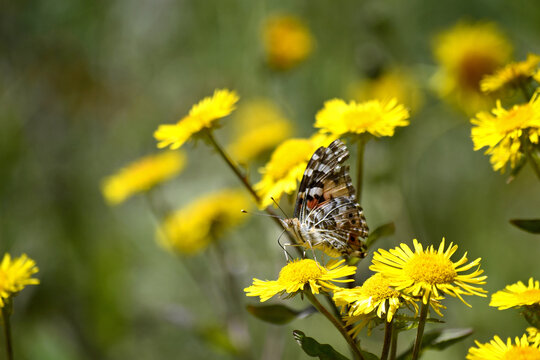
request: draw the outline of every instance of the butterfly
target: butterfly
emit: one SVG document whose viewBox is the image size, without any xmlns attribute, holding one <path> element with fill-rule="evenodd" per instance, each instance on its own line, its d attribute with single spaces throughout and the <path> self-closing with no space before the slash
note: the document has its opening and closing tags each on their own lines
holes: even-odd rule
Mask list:
<svg viewBox="0 0 540 360">
<path fill-rule="evenodd" d="M 300 184 L 294 211 L 294 218 L 280 219 L 284 226 L 295 238 L 304 247 L 320 249 L 331 257 L 348 256 L 365 257 L 367 249 L 363 241 L 368 235 L 368 227 L 362 209 L 356 200 L 355 191 L 349 173 L 349 166 L 343 165 L 349 156 L 348 150 L 343 142 L 339 139 L 334 141 L 327 147 L 321 147 L 316 150 L 307 165 Z"/>
</svg>

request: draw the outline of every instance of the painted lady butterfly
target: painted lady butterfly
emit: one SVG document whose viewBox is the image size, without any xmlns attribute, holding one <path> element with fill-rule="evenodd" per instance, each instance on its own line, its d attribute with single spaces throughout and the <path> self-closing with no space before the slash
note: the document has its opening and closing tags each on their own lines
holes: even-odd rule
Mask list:
<svg viewBox="0 0 540 360">
<path fill-rule="evenodd" d="M 366 257 L 366 249 L 364 242 L 359 238 L 366 238 L 368 234 L 368 229 L 361 206 L 356 202 L 355 191 L 349 173 L 349 166 L 342 166 L 349 156 L 349 152 L 343 142 L 339 139 L 334 141 L 327 147 L 321 147 L 315 151 L 306 167 L 298 192 L 294 213 L 294 218 L 281 220 L 282 223 L 293 236 L 305 247 L 320 249 L 332 257 L 347 256 Z"/>
</svg>

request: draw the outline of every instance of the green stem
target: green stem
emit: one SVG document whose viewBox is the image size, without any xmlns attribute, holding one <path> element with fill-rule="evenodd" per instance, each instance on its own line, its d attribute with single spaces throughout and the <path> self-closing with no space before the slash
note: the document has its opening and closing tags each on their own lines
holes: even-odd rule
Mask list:
<svg viewBox="0 0 540 360">
<path fill-rule="evenodd" d="M 357 175 L 356 192 L 357 202 L 360 203 L 361 199 L 363 183 L 363 175 L 364 171 L 363 168 L 364 156 L 366 140 L 362 136 L 358 139 L 357 156 Z"/>
<path fill-rule="evenodd" d="M 417 360 L 420 353 L 421 346 L 427 315 L 429 307 L 429 303 L 430 299 L 429 300 L 429 296 L 426 304 L 422 303 L 419 321 L 418 326 L 417 333 L 413 349 L 412 360 Z"/>
<path fill-rule="evenodd" d="M 395 327 L 395 325 L 393 325 L 393 329 L 391 342 L 390 359 L 390 360 L 394 360 L 396 359 L 397 349 L 397 341 L 399 333 L 399 332 Z"/>
<path fill-rule="evenodd" d="M 4 305 L 1 309 L 4 327 L 4 331 L 6 347 L 6 355 L 8 360 L 13 360 L 14 358 L 13 354 L 12 341 L 12 336 L 10 322 L 10 316 L 12 304 L 11 299 L 7 299 Z"/>
<path fill-rule="evenodd" d="M 211 131 L 207 129 L 206 133 L 209 140 L 212 145 L 219 154 L 238 178 L 242 182 L 244 186 L 250 193 L 259 205 L 261 199 L 252 187 L 247 178 L 233 162 L 225 151 L 217 142 Z"/>
<path fill-rule="evenodd" d="M 364 359 L 357 344 L 354 340 L 349 334 L 344 326 L 342 326 L 340 322 L 317 300 L 314 294 L 313 294 L 308 290 L 304 292 L 306 296 L 319 312 L 322 314 L 332 323 L 345 339 L 351 348 L 356 358 L 360 360 L 364 360 Z"/>
<path fill-rule="evenodd" d="M 385 321 L 385 331 L 383 347 L 382 352 L 380 359 L 381 360 L 387 360 L 393 335 L 393 318 L 392 321 L 388 322 L 389 321 Z"/>
</svg>

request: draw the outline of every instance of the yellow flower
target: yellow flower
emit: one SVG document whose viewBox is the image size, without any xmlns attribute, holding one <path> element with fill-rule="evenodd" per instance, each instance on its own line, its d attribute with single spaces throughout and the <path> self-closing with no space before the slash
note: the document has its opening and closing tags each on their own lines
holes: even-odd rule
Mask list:
<svg viewBox="0 0 540 360">
<path fill-rule="evenodd" d="M 267 19 L 263 28 L 263 40 L 268 64 L 272 67 L 278 70 L 287 70 L 297 65 L 306 59 L 313 50 L 314 40 L 308 28 L 301 19 L 291 15 L 275 15 Z"/>
<path fill-rule="evenodd" d="M 389 322 L 391 322 L 394 315 L 401 306 L 408 304 L 412 305 L 416 310 L 417 306 L 412 298 L 392 288 L 388 280 L 381 273 L 376 273 L 365 281 L 362 286 L 351 289 L 343 289 L 334 293 L 334 302 L 339 306 L 351 304 L 351 308 L 348 312 L 349 316 L 356 316 L 364 314 L 376 313 L 376 316 Z"/>
<path fill-rule="evenodd" d="M 244 290 L 248 296 L 259 296 L 262 303 L 277 294 L 281 295 L 287 293 L 286 299 L 293 296 L 298 292 L 305 290 L 306 284 L 313 294 L 317 294 L 321 291 L 329 292 L 339 288 L 333 282 L 349 282 L 353 279 L 339 279 L 347 276 L 355 274 L 356 270 L 354 266 L 343 265 L 344 260 L 337 261 L 332 261 L 323 267 L 315 261 L 310 259 L 297 259 L 284 266 L 281 270 L 278 279 L 274 281 L 265 281 L 257 279 L 253 279 L 253 284 Z"/>
<path fill-rule="evenodd" d="M 401 290 L 413 296 L 422 296 L 422 300 L 425 305 L 431 297 L 439 298 L 443 293 L 458 297 L 462 301 L 469 306 L 463 299 L 461 295 L 476 295 L 484 297 L 486 291 L 470 284 L 485 284 L 486 276 L 480 276 L 484 271 L 479 269 L 480 257 L 467 265 L 466 252 L 461 259 L 454 263 L 449 259 L 457 251 L 457 245 L 450 244 L 447 250 L 445 250 L 445 239 L 443 238 L 437 251 L 432 245 L 424 250 L 421 244 L 415 239 L 413 240 L 414 246 L 414 253 L 407 245 L 402 243 L 399 247 L 386 251 L 381 249 L 374 254 L 371 270 L 382 273 L 396 290 Z M 472 273 L 464 274 L 458 273 L 477 267 Z"/>
<path fill-rule="evenodd" d="M 248 103 L 239 108 L 236 118 L 236 127 L 239 129 L 236 131 L 235 142 L 229 147 L 229 151 L 233 158 L 239 162 L 245 164 L 256 158 L 264 152 L 274 147 L 284 140 L 289 137 L 292 131 L 292 127 L 275 104 L 268 100 L 259 99 Z"/>
<path fill-rule="evenodd" d="M 249 209 L 251 204 L 246 194 L 240 190 L 222 190 L 205 196 L 198 199 L 168 216 L 157 231 L 157 238 L 163 246 L 171 251 L 189 255 L 195 254 L 205 249 L 211 241 L 216 240 L 228 230 L 238 225 L 247 218 L 240 210 Z"/>
<path fill-rule="evenodd" d="M 515 337 L 515 344 L 512 344 L 511 338 L 508 338 L 506 344 L 498 336 L 494 336 L 493 340 L 486 344 L 482 344 L 475 340 L 476 347 L 471 347 L 468 352 L 466 359 L 471 360 L 540 360 L 540 344 L 531 343 L 527 340 L 527 336 L 523 335 L 521 338 Z"/>
<path fill-rule="evenodd" d="M 328 146 L 335 139 L 321 134 L 317 134 L 308 139 L 295 138 L 287 140 L 277 147 L 274 151 L 269 162 L 263 168 L 259 170 L 263 176 L 260 182 L 254 185 L 254 189 L 257 191 L 261 198 L 261 202 L 260 206 L 264 208 L 272 204 L 271 197 L 278 201 L 284 193 L 289 194 L 293 193 L 296 189 L 303 175 L 306 166 L 313 153 L 321 146 Z"/>
<path fill-rule="evenodd" d="M 539 95 L 537 92 L 528 103 L 520 105 L 514 105 L 511 109 L 507 110 L 502 107 L 500 101 L 497 102 L 497 107 L 490 112 L 479 112 L 471 121 L 474 126 L 471 131 L 475 151 L 487 146 L 488 148 L 485 153 L 491 155 L 490 162 L 495 171 L 499 170 L 504 173 L 506 165 L 509 161 L 512 169 L 516 166 L 523 155 L 523 137 L 527 138 L 530 143 L 535 144 L 539 144 L 540 128 L 540 102 Z"/>
<path fill-rule="evenodd" d="M 143 157 L 123 168 L 115 174 L 104 179 L 102 186 L 102 191 L 105 198 L 110 205 L 116 205 L 121 203 L 134 194 L 147 191 L 156 185 L 172 178 L 182 171 L 185 165 L 185 154 L 178 152 L 169 151 Z"/>
<path fill-rule="evenodd" d="M 385 101 L 373 100 L 357 104 L 354 100 L 348 103 L 340 99 L 333 99 L 325 102 L 324 107 L 316 115 L 315 127 L 320 128 L 323 133 L 329 133 L 336 137 L 339 137 L 345 134 L 356 134 L 369 133 L 376 137 L 387 136 L 393 136 L 396 126 L 408 126 L 409 111 L 402 105 L 397 103 L 397 99 L 392 99 Z"/>
<path fill-rule="evenodd" d="M 491 103 L 490 99 L 480 92 L 480 81 L 484 75 L 490 74 L 509 61 L 512 51 L 512 47 L 508 40 L 500 31 L 495 24 L 482 22 L 478 23 L 470 23 L 460 22 L 452 28 L 441 33 L 434 40 L 434 56 L 441 67 L 434 78 L 434 84 L 440 96 L 447 99 L 463 109 L 469 114 L 486 108 Z"/>
<path fill-rule="evenodd" d="M 490 306 L 496 307 L 500 310 L 508 309 L 513 307 L 528 306 L 535 305 L 540 306 L 540 281 L 530 278 L 527 287 L 523 282 L 519 281 L 517 283 L 506 286 L 506 288 L 493 294 L 491 299 Z"/>
<path fill-rule="evenodd" d="M 417 111 L 422 106 L 423 100 L 423 95 L 418 85 L 418 81 L 406 70 L 398 68 L 394 68 L 386 71 L 375 78 L 357 82 L 351 85 L 349 92 L 351 97 L 358 101 L 367 101 L 371 99 L 378 99 L 384 101 L 389 101 L 394 98 L 400 103 L 403 104 L 413 112 Z"/>
<path fill-rule="evenodd" d="M 222 90 L 215 90 L 213 96 L 205 98 L 193 106 L 187 116 L 183 118 L 175 124 L 168 124 L 160 125 L 154 133 L 154 137 L 158 141 L 158 148 L 170 147 L 172 149 L 177 149 L 183 145 L 189 139 L 200 134 L 203 130 L 215 128 L 217 125 L 215 121 L 228 115 L 235 109 L 235 105 L 239 98 L 236 92 L 224 89 Z"/>
<path fill-rule="evenodd" d="M 529 54 L 526 60 L 521 62 L 513 62 L 496 71 L 494 74 L 485 76 L 481 81 L 480 86 L 482 91 L 487 93 L 497 91 L 506 87 L 515 88 L 525 84 L 527 80 L 531 79 L 536 72 L 539 64 L 540 64 L 540 56 L 533 54 Z"/>
<path fill-rule="evenodd" d="M 31 276 L 39 271 L 34 260 L 28 258 L 26 254 L 23 254 L 18 258 L 12 260 L 10 255 L 6 253 L 3 258 L 2 262 L 0 264 L 0 308 L 4 306 L 7 300 L 18 293 L 27 285 L 32 285 L 39 284 L 39 280 L 35 278 L 31 278 Z"/>
</svg>

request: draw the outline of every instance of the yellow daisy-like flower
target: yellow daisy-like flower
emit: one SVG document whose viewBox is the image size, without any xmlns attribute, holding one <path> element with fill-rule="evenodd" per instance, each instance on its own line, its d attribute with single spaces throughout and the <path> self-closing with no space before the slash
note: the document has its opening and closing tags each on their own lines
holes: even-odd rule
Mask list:
<svg viewBox="0 0 540 360">
<path fill-rule="evenodd" d="M 172 178 L 182 171 L 186 162 L 184 153 L 168 151 L 162 153 L 146 156 L 134 162 L 123 168 L 115 174 L 104 179 L 102 186 L 102 192 L 107 202 L 111 205 L 116 205 L 121 203 L 134 194 L 147 191 L 155 186 Z"/>
<path fill-rule="evenodd" d="M 487 108 L 492 101 L 480 91 L 480 81 L 485 75 L 490 74 L 508 62 L 512 53 L 512 47 L 509 41 L 501 32 L 494 23 L 470 23 L 460 22 L 452 28 L 441 33 L 434 39 L 433 46 L 434 55 L 441 68 L 433 79 L 434 85 L 440 96 L 451 101 L 469 113 L 472 113 Z"/>
<path fill-rule="evenodd" d="M 375 78 L 359 81 L 350 86 L 349 93 L 352 98 L 358 101 L 367 101 L 371 99 L 378 99 L 384 101 L 389 101 L 394 98 L 400 103 L 403 104 L 413 112 L 418 111 L 424 101 L 422 91 L 418 85 L 418 81 L 412 76 L 410 72 L 400 68 L 394 68 L 386 71 Z"/>
<path fill-rule="evenodd" d="M 538 144 L 540 135 L 540 99 L 537 92 L 528 103 L 520 105 L 514 105 L 511 109 L 507 110 L 502 107 L 500 101 L 497 102 L 497 107 L 490 112 L 480 112 L 470 121 L 474 126 L 471 131 L 475 151 L 484 147 L 488 147 L 485 154 L 491 155 L 490 162 L 495 171 L 499 170 L 503 173 L 508 162 L 510 162 L 510 167 L 514 168 L 523 156 L 522 139 L 524 134 L 531 144 Z"/>
<path fill-rule="evenodd" d="M 371 270 L 382 273 L 396 290 L 401 290 L 412 296 L 421 296 L 425 305 L 431 297 L 438 298 L 445 294 L 458 297 L 461 301 L 470 306 L 462 297 L 462 295 L 476 295 L 485 297 L 486 290 L 473 285 L 485 284 L 486 276 L 480 276 L 484 271 L 479 269 L 481 259 L 479 258 L 467 264 L 467 254 L 465 253 L 461 259 L 453 263 L 450 258 L 456 251 L 458 247 L 451 242 L 445 251 L 445 239 L 443 238 L 437 250 L 431 245 L 424 250 L 422 245 L 414 238 L 414 253 L 406 244 L 402 244 L 398 247 L 389 251 L 381 249 L 374 254 Z M 458 274 L 475 267 L 477 268 L 471 273 L 467 274 Z"/>
<path fill-rule="evenodd" d="M 213 96 L 205 98 L 193 106 L 187 116 L 183 118 L 175 124 L 168 124 L 160 125 L 154 133 L 154 137 L 158 142 L 158 148 L 170 147 L 170 149 L 177 149 L 183 145 L 189 139 L 200 134 L 204 129 L 211 129 L 218 125 L 215 121 L 228 115 L 235 109 L 235 105 L 239 99 L 236 92 L 224 89 L 222 90 L 215 90 Z"/>
<path fill-rule="evenodd" d="M 229 151 L 233 158 L 239 162 L 245 164 L 256 158 L 266 151 L 274 147 L 291 135 L 292 131 L 292 127 L 276 105 L 268 100 L 261 99 L 252 101 L 243 105 L 237 112 L 235 125 L 237 129 L 234 143 L 229 147 Z"/>
<path fill-rule="evenodd" d="M 31 276 L 39 271 L 34 260 L 28 258 L 26 254 L 22 254 L 19 258 L 11 259 L 11 255 L 6 253 L 3 258 L 2 262 L 0 264 L 0 308 L 4 306 L 7 300 L 18 293 L 27 285 L 34 285 L 39 284 L 39 280 L 31 277 Z"/>
<path fill-rule="evenodd" d="M 530 278 L 528 282 L 528 286 L 523 283 L 524 282 L 518 281 L 517 283 L 506 286 L 504 290 L 499 291 L 493 294 L 491 299 L 490 306 L 496 307 L 500 310 L 508 309 L 514 307 L 537 305 L 540 306 L 540 281 Z"/>
<path fill-rule="evenodd" d="M 500 337 L 496 336 L 488 343 L 482 344 L 475 340 L 476 347 L 471 347 L 465 359 L 472 360 L 540 360 L 540 343 L 530 343 L 525 334 L 521 338 L 515 337 L 515 341 L 514 345 L 509 337 L 506 343 L 503 342 Z"/>
<path fill-rule="evenodd" d="M 287 140 L 277 147 L 274 151 L 269 162 L 263 168 L 259 170 L 263 176 L 260 182 L 254 185 L 254 189 L 257 191 L 261 198 L 261 202 L 260 206 L 264 208 L 272 204 L 272 198 L 278 201 L 284 193 L 289 194 L 293 193 L 296 189 L 303 175 L 306 166 L 313 153 L 321 146 L 328 146 L 335 138 L 319 134 L 316 134 L 309 139 L 295 138 Z"/>
<path fill-rule="evenodd" d="M 357 104 L 354 100 L 348 103 L 340 99 L 333 99 L 325 102 L 324 107 L 316 115 L 316 121 L 314 126 L 321 129 L 321 132 L 331 134 L 337 138 L 345 134 L 356 134 L 369 133 L 376 137 L 387 136 L 393 136 L 397 126 L 408 126 L 409 111 L 402 105 L 397 103 L 397 99 L 391 99 L 387 101 L 372 100 Z"/>
<path fill-rule="evenodd" d="M 526 60 L 521 62 L 513 62 L 498 70 L 494 74 L 485 76 L 481 81 L 480 86 L 482 91 L 488 93 L 500 90 L 504 88 L 515 88 L 525 84 L 527 80 L 531 79 L 536 72 L 540 63 L 540 56 L 533 54 L 529 54 Z"/>
<path fill-rule="evenodd" d="M 245 193 L 240 190 L 223 190 L 203 196 L 168 216 L 157 231 L 157 237 L 161 244 L 168 250 L 182 254 L 193 255 L 205 249 L 211 241 L 216 240 L 228 230 L 238 225 L 248 218 L 240 210 L 251 208 L 251 202 Z"/>
<path fill-rule="evenodd" d="M 412 297 L 406 295 L 398 291 L 391 287 L 389 280 L 379 273 L 376 273 L 365 281 L 362 286 L 351 289 L 343 289 L 334 293 L 334 301 L 338 306 L 351 305 L 350 311 L 348 312 L 349 316 L 357 316 L 363 314 L 375 313 L 379 318 L 384 319 L 388 322 L 391 322 L 394 315 L 399 308 L 406 304 L 411 304 L 416 310 L 417 306 Z"/>
<path fill-rule="evenodd" d="M 281 269 L 278 279 L 273 281 L 254 279 L 252 285 L 244 289 L 248 296 L 259 296 L 261 302 L 266 301 L 275 295 L 287 293 L 286 299 L 293 296 L 298 292 L 305 290 L 306 286 L 313 294 L 317 294 L 322 291 L 330 292 L 340 288 L 333 283 L 354 281 L 351 279 L 340 279 L 355 274 L 356 270 L 355 266 L 342 265 L 344 260 L 329 262 L 325 267 L 315 261 L 310 259 L 297 260 L 290 262 Z"/>
<path fill-rule="evenodd" d="M 287 70 L 297 65 L 306 59 L 312 51 L 314 46 L 314 40 L 309 29 L 300 18 L 290 15 L 275 15 L 267 19 L 264 25 L 263 32 L 263 40 L 268 64 L 273 68 L 277 70 Z"/>
</svg>

